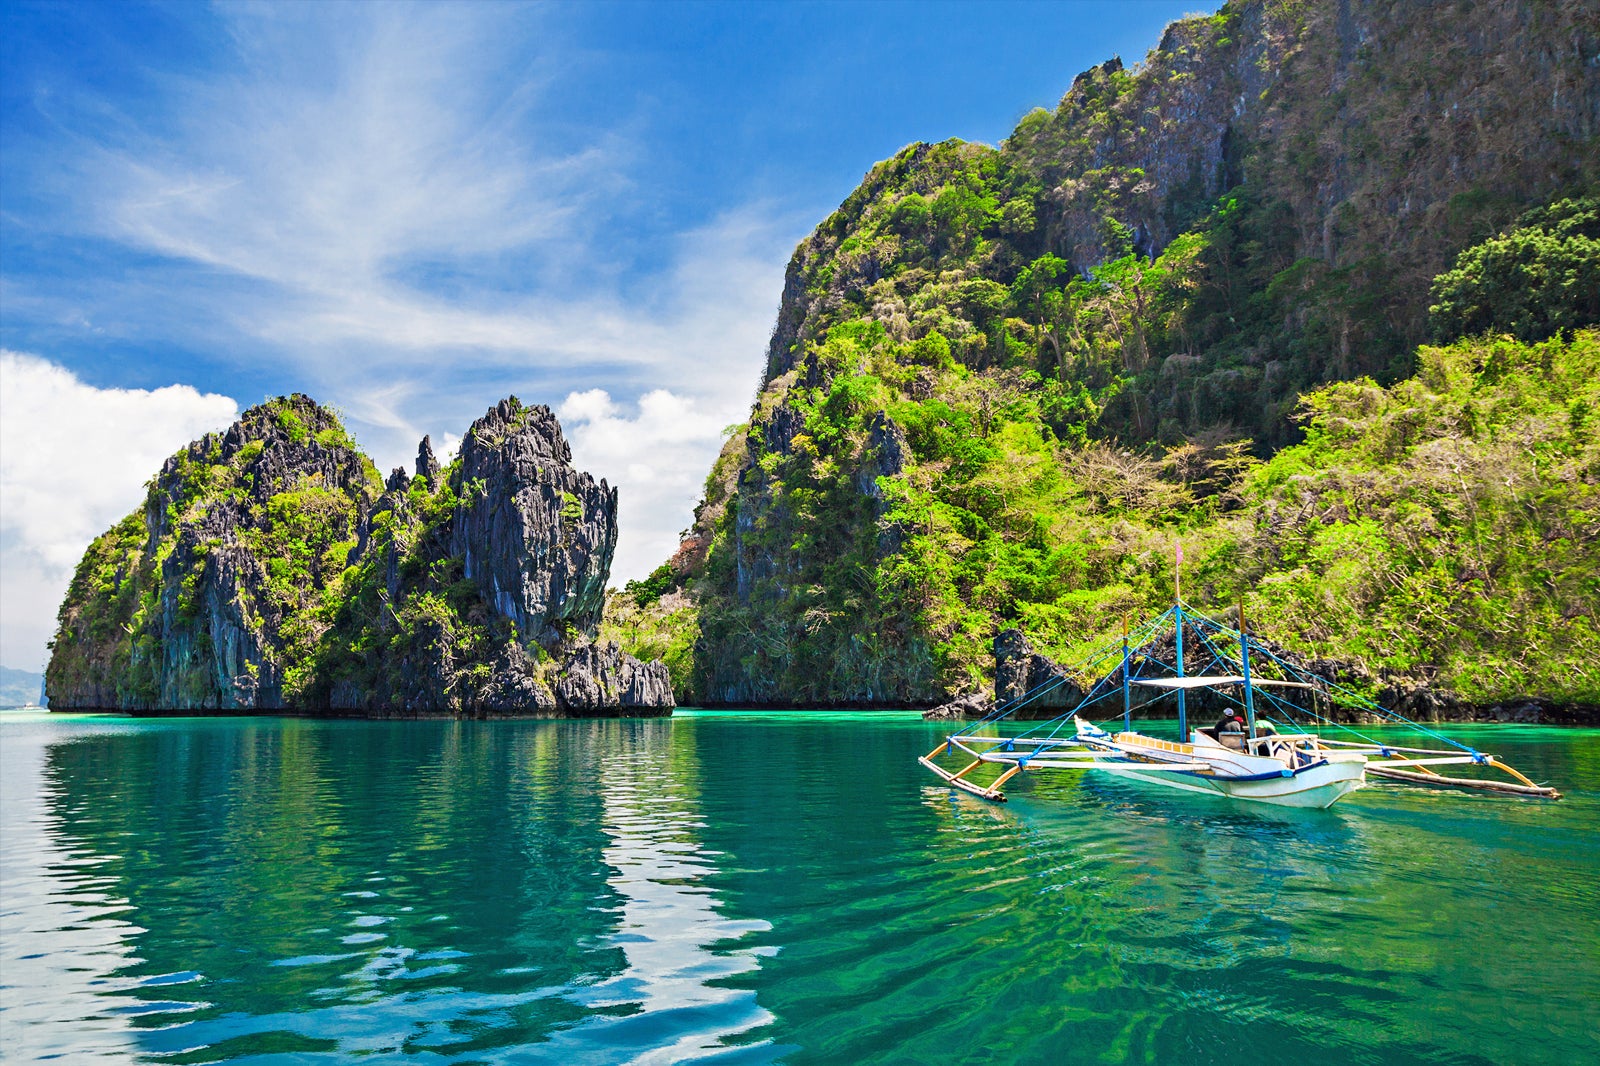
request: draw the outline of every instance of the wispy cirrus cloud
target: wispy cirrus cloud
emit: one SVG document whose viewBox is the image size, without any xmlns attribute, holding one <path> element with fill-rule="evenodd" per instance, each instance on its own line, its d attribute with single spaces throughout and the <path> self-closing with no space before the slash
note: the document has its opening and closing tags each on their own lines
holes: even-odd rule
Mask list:
<svg viewBox="0 0 1600 1066">
<path fill-rule="evenodd" d="M 109 195 L 97 206 L 108 230 L 147 248 L 285 285 L 335 296 L 361 294 L 407 257 L 488 255 L 565 235 L 585 198 L 605 194 L 619 174 L 623 141 L 601 130 L 577 145 L 552 144 L 539 119 L 541 101 L 552 74 L 551 49 L 539 48 L 537 10 L 503 5 L 282 5 L 220 9 L 235 52 L 228 73 L 174 80 L 169 89 L 189 101 L 159 130 L 136 124 L 121 143 L 105 145 L 100 176 Z"/>
<path fill-rule="evenodd" d="M 103 235 L 122 244 L 257 283 L 252 297 L 228 286 L 226 305 L 214 308 L 243 331 L 271 342 L 424 350 L 451 343 L 463 348 L 531 349 L 542 339 L 529 304 L 572 266 L 590 259 L 587 231 L 600 203 L 627 186 L 628 147 L 620 133 L 598 129 L 575 141 L 546 116 L 551 48 L 539 46 L 537 10 L 503 5 L 284 6 L 222 10 L 235 54 L 228 73 L 178 80 L 168 88 L 189 102 L 166 122 L 129 125 L 87 156 L 84 215 Z M 298 357 L 315 366 L 323 353 L 307 350 Z"/>
<path fill-rule="evenodd" d="M 767 203 L 731 204 L 720 216 L 660 238 L 655 262 L 634 264 L 636 232 L 621 228 L 647 193 L 635 172 L 641 161 L 627 126 L 576 130 L 558 114 L 566 44 L 528 7 L 501 5 L 352 5 L 331 10 L 285 7 L 225 9 L 239 72 L 182 84 L 195 103 L 165 128 L 135 132 L 99 152 L 92 173 L 97 225 L 116 242 L 217 271 L 230 280 L 194 286 L 212 315 L 292 365 L 306 383 L 355 415 L 380 450 L 395 451 L 418 428 L 448 432 L 510 388 L 544 401 L 597 385 L 624 399 L 662 388 L 708 409 L 719 423 L 736 420 L 753 392 L 780 290 L 782 264 L 806 222 Z"/>
</svg>

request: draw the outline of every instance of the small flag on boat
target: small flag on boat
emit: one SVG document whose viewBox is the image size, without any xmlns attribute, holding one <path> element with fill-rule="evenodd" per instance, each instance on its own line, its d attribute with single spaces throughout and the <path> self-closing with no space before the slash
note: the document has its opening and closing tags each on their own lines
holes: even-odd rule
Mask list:
<svg viewBox="0 0 1600 1066">
<path fill-rule="evenodd" d="M 1183 561 L 1183 551 L 1181 542 L 1176 543 L 1176 560 L 1177 564 L 1181 565 Z"/>
</svg>

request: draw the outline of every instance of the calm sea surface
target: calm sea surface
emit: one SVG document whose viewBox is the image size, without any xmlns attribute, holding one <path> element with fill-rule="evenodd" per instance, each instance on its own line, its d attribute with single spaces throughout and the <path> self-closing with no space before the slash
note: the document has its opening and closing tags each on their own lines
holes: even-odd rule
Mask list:
<svg viewBox="0 0 1600 1066">
<path fill-rule="evenodd" d="M 1374 785 L 1325 812 L 1280 810 L 1085 776 L 1029 779 L 1003 807 L 941 789 L 915 761 L 943 732 L 909 714 L 684 714 L 667 721 L 375 723 L 279 719 L 138 721 L 0 714 L 0 1055 L 9 1061 L 210 1063 L 1153 1062 L 1564 1064 L 1600 1061 L 1600 730 L 1484 726 L 1456 732 L 1568 793 L 1555 803 Z"/>
</svg>

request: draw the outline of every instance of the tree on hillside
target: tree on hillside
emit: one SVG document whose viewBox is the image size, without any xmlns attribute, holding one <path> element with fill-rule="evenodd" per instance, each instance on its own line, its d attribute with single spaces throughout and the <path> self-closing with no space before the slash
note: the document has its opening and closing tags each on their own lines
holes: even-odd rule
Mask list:
<svg viewBox="0 0 1600 1066">
<path fill-rule="evenodd" d="M 1566 199 L 1525 214 L 1511 231 L 1464 250 L 1458 257 L 1454 269 L 1438 276 L 1433 286 L 1430 316 L 1435 338 L 1444 342 L 1493 330 L 1508 333 L 1526 342 L 1540 341 L 1560 332 L 1600 322 L 1600 198 Z"/>
</svg>

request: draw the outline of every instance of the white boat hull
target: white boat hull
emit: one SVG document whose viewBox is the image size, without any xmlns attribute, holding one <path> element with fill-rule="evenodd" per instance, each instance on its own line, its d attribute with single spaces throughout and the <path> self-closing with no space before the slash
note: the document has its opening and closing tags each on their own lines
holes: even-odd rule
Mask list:
<svg viewBox="0 0 1600 1066">
<path fill-rule="evenodd" d="M 1364 763 L 1329 762 L 1299 771 L 1292 776 L 1258 780 L 1231 780 L 1214 776 L 1165 772 L 1140 773 L 1137 768 L 1108 765 L 1101 767 L 1122 776 L 1131 777 L 1166 787 L 1190 791 L 1225 795 L 1232 798 L 1285 806 L 1324 809 L 1348 793 L 1365 786 Z"/>
<path fill-rule="evenodd" d="M 1196 732 L 1188 746 L 1163 742 L 1128 732 L 1113 736 L 1080 722 L 1078 737 L 1095 745 L 1125 754 L 1130 761 L 1101 763 L 1099 769 L 1179 790 L 1225 795 L 1231 798 L 1284 806 L 1321 809 L 1329 807 L 1341 797 L 1365 785 L 1366 757 L 1355 753 L 1323 752 L 1317 762 L 1291 771 L 1287 759 L 1241 753 L 1222 746 L 1204 733 Z M 1209 771 L 1140 770 L 1154 763 L 1202 760 L 1209 764 Z"/>
</svg>

